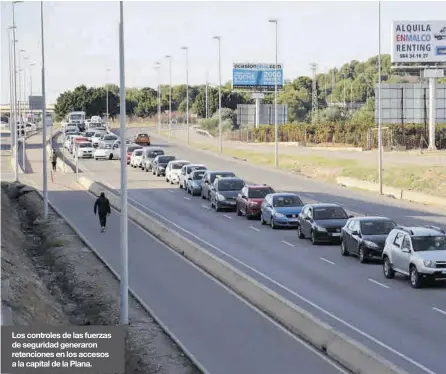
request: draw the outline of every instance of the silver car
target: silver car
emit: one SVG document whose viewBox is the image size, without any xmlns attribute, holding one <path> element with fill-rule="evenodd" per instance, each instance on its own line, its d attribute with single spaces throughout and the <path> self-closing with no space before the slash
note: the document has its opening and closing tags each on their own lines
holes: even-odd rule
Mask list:
<svg viewBox="0 0 446 374">
<path fill-rule="evenodd" d="M 382 256 L 383 260 L 383 271 L 386 278 L 392 278 L 398 273 L 409 276 L 412 288 L 421 288 L 428 280 L 435 281 L 446 281 L 446 232 L 439 228 L 431 226 L 421 227 L 404 227 L 398 226 L 390 232 L 386 240 Z"/>
<path fill-rule="evenodd" d="M 116 140 L 118 140 L 118 138 L 116 135 L 105 133 L 101 138 L 99 141 L 99 146 L 100 148 L 111 149 Z"/>
</svg>

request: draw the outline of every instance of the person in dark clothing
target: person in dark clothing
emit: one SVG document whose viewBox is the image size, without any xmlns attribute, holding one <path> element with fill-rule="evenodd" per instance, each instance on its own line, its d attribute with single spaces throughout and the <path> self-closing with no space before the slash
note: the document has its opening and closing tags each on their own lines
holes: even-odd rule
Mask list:
<svg viewBox="0 0 446 374">
<path fill-rule="evenodd" d="M 52 162 L 53 171 L 56 171 L 57 161 L 57 156 L 55 151 L 53 149 Z"/>
<path fill-rule="evenodd" d="M 111 213 L 110 203 L 109 201 L 105 196 L 104 192 L 103 191 L 97 199 L 94 206 L 94 214 L 98 213 L 100 223 L 101 227 L 101 232 L 105 232 L 107 214 L 108 215 L 112 214 Z"/>
</svg>

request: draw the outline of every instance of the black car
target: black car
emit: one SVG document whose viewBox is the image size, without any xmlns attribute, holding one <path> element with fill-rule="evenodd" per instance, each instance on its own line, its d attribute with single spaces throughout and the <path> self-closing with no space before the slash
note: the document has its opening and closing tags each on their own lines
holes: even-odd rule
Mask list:
<svg viewBox="0 0 446 374">
<path fill-rule="evenodd" d="M 298 216 L 298 224 L 297 233 L 298 237 L 302 239 L 310 237 L 313 244 L 317 244 L 321 242 L 333 243 L 341 241 L 341 230 L 351 216 L 348 215 L 342 207 L 336 204 L 320 203 L 322 204 L 309 204 L 304 206 L 301 212 Z"/>
<path fill-rule="evenodd" d="M 213 208 L 218 212 L 223 209 L 229 209 L 236 210 L 236 199 L 238 195 L 245 185 L 244 181 L 242 179 L 235 177 L 219 177 L 215 179 L 215 180 L 210 190 L 210 203 Z"/>
<path fill-rule="evenodd" d="M 374 260 L 381 259 L 382 254 L 387 236 L 397 225 L 391 219 L 384 217 L 357 217 L 349 220 L 342 229 L 341 236 L 341 254 L 346 257 L 350 254 L 357 256 L 360 262 L 364 263 L 370 260 Z"/>
<path fill-rule="evenodd" d="M 159 155 L 157 156 L 156 156 L 152 163 L 152 174 L 158 176 L 165 176 L 165 170 L 169 162 L 174 160 L 177 158 L 174 156 Z"/>
<path fill-rule="evenodd" d="M 235 177 L 235 174 L 233 172 L 225 171 L 207 171 L 203 178 L 201 182 L 201 195 L 202 199 L 209 199 L 210 201 L 210 194 L 211 188 L 214 182 L 217 177 Z"/>
</svg>

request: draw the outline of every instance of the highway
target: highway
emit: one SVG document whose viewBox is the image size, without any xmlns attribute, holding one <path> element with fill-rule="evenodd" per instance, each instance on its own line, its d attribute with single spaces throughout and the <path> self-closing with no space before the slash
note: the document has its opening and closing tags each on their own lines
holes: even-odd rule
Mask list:
<svg viewBox="0 0 446 374">
<path fill-rule="evenodd" d="M 444 286 L 413 290 L 406 279 L 386 280 L 382 274 L 381 266 L 373 264 L 362 265 L 353 257 L 342 258 L 338 246 L 314 246 L 308 241 L 297 239 L 295 230 L 272 230 L 268 227 L 261 226 L 259 221 L 249 221 L 232 213 L 217 213 L 209 208 L 208 202 L 198 197 L 190 197 L 181 189 L 140 170 L 128 167 L 130 203 L 155 216 L 175 230 L 219 256 L 336 328 L 359 341 L 411 373 L 444 373 L 443 346 L 446 336 L 446 291 Z M 445 217 L 435 213 L 400 207 L 404 203 L 388 201 L 336 187 L 328 187 L 322 183 L 262 169 L 238 162 L 226 160 L 152 137 L 154 141 L 165 148 L 166 153 L 194 162 L 205 163 L 210 169 L 231 170 L 246 180 L 271 184 L 275 189 L 297 192 L 305 202 L 317 201 L 338 202 L 356 214 L 385 215 L 404 224 L 442 224 Z M 83 160 L 80 167 L 112 188 L 119 189 L 119 161 Z"/>
<path fill-rule="evenodd" d="M 252 373 L 269 374 L 274 373 L 295 374 L 298 367 L 300 372 L 311 374 L 344 372 L 324 356 L 296 338 L 270 319 L 253 308 L 225 287 L 149 234 L 134 223 L 129 222 L 128 230 L 129 238 L 129 284 L 132 289 L 157 317 L 201 364 L 206 372 L 214 374 L 241 373 Z M 100 233 L 98 217 L 93 215 L 94 197 L 74 183 L 74 176 L 58 172 L 55 176 L 55 183 L 49 182 L 49 200 L 58 208 L 110 265 L 115 271 L 120 272 L 120 213 L 114 210 L 109 218 L 106 233 Z M 27 150 L 27 158 L 33 163 L 32 168 L 35 173 L 26 176 L 38 184 L 41 178 L 38 172 L 38 168 L 42 161 L 37 144 L 32 144 Z"/>
</svg>

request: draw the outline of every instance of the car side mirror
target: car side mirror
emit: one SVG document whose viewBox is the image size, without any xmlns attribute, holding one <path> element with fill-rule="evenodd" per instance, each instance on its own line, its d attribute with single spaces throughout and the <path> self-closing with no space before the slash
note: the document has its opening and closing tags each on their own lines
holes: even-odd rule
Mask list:
<svg viewBox="0 0 446 374">
<path fill-rule="evenodd" d="M 354 215 L 348 215 L 348 218 L 354 218 Z"/>
<path fill-rule="evenodd" d="M 352 233 L 352 235 L 360 236 L 360 233 L 358 231 L 354 230 Z"/>
</svg>

